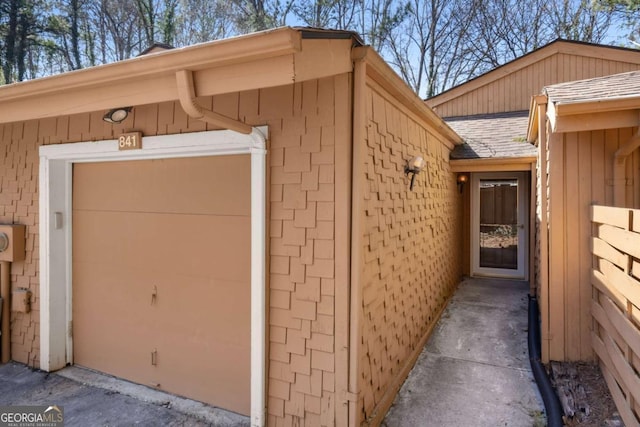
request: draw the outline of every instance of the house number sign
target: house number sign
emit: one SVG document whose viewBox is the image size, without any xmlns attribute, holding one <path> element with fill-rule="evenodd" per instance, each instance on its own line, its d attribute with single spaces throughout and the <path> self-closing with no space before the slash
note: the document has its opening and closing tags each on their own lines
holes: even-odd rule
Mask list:
<svg viewBox="0 0 640 427">
<path fill-rule="evenodd" d="M 119 136 L 118 141 L 118 150 L 133 150 L 142 148 L 142 132 L 130 132 L 128 133 L 124 133 Z"/>
</svg>

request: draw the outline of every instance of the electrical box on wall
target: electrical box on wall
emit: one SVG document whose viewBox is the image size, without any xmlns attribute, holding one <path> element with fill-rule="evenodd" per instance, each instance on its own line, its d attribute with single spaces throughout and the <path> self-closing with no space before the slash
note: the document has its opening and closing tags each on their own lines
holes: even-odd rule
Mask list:
<svg viewBox="0 0 640 427">
<path fill-rule="evenodd" d="M 24 260 L 25 255 L 25 226 L 16 224 L 6 225 L 0 224 L 0 261 L 7 261 L 11 262 Z"/>
</svg>

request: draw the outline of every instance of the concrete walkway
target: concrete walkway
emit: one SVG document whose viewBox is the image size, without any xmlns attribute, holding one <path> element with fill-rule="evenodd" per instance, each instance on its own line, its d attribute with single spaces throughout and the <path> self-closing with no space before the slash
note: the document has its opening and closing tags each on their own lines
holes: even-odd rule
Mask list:
<svg viewBox="0 0 640 427">
<path fill-rule="evenodd" d="M 387 415 L 382 425 L 390 427 L 465 426 L 487 427 L 504 426 L 545 426 L 544 407 L 530 369 L 527 344 L 528 298 L 528 283 L 512 281 L 481 279 L 466 279 L 461 283 Z"/>
</svg>

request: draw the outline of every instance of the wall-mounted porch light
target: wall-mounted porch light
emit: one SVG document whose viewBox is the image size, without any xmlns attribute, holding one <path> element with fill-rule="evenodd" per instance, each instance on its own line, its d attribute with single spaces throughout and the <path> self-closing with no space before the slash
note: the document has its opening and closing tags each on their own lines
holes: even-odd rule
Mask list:
<svg viewBox="0 0 640 427">
<path fill-rule="evenodd" d="M 459 173 L 457 176 L 457 182 L 459 193 L 462 193 L 464 189 L 464 185 L 468 182 L 468 175 L 463 173 Z"/>
<path fill-rule="evenodd" d="M 129 113 L 132 109 L 132 107 L 122 107 L 120 108 L 116 108 L 109 111 L 103 116 L 103 120 L 108 123 L 117 124 L 123 122 L 127 118 Z"/>
<path fill-rule="evenodd" d="M 9 238 L 6 233 L 2 232 L 0 232 L 0 252 L 4 252 L 9 246 Z"/>
<path fill-rule="evenodd" d="M 413 189 L 416 174 L 418 174 L 424 167 L 426 163 L 422 157 L 418 156 L 414 156 L 405 166 L 404 171 L 406 175 L 411 174 L 410 191 Z"/>
</svg>

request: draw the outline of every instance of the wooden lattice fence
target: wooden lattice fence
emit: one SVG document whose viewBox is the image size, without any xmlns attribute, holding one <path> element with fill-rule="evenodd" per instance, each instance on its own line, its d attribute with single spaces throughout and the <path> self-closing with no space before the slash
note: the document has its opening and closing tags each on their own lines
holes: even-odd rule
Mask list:
<svg viewBox="0 0 640 427">
<path fill-rule="evenodd" d="M 593 348 L 598 356 L 603 374 L 618 409 L 627 427 L 640 425 L 640 331 L 640 210 L 593 206 L 591 216 L 593 223 L 592 251 L 594 258 L 592 273 L 593 294 L 592 315 L 594 320 L 592 338 Z"/>
</svg>

